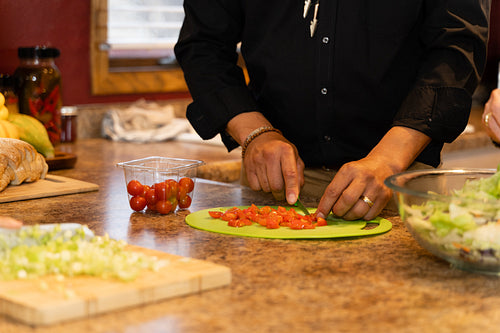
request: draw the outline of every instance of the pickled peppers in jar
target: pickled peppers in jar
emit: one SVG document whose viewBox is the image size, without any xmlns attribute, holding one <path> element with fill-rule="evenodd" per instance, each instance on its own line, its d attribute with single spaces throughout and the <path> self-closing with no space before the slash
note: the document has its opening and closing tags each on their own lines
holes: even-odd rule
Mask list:
<svg viewBox="0 0 500 333">
<path fill-rule="evenodd" d="M 36 46 L 34 47 L 22 47 L 18 48 L 18 55 L 20 63 L 14 74 L 15 86 L 15 91 L 18 97 L 18 105 L 20 113 L 31 115 L 43 123 L 48 133 L 50 140 L 54 145 L 60 143 L 61 127 L 61 109 L 62 105 L 61 90 L 61 74 L 55 63 L 55 59 L 60 55 L 59 49 L 42 46 Z"/>
</svg>

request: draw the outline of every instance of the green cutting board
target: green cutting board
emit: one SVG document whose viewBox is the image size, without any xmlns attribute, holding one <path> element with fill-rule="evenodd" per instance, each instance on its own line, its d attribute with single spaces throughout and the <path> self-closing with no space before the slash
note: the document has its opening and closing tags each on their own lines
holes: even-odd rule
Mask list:
<svg viewBox="0 0 500 333">
<path fill-rule="evenodd" d="M 328 216 L 327 221 L 328 225 L 312 229 L 294 230 L 287 227 L 281 227 L 278 229 L 268 229 L 256 223 L 250 226 L 246 226 L 237 228 L 228 226 L 226 222 L 219 219 L 212 218 L 207 211 L 225 211 L 231 207 L 219 207 L 202 210 L 189 214 L 185 219 L 187 224 L 194 228 L 217 233 L 248 237 L 283 239 L 315 239 L 334 238 L 357 237 L 367 236 L 380 234 L 391 230 L 392 226 L 391 222 L 385 219 L 378 217 L 370 221 L 359 220 L 353 221 L 348 221 L 338 218 L 333 217 L 332 215 Z M 378 224 L 373 228 L 366 228 L 367 224 Z M 238 208 L 243 209 L 248 208 L 248 206 L 239 206 Z M 316 210 L 312 208 L 307 208 L 311 213 Z"/>
</svg>

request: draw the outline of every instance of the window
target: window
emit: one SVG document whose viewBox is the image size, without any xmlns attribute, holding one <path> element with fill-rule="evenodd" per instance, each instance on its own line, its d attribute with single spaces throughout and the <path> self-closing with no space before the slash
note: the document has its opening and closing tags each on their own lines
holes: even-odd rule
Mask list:
<svg viewBox="0 0 500 333">
<path fill-rule="evenodd" d="M 183 19 L 182 0 L 91 0 L 91 69 L 92 93 L 97 95 L 172 92 L 187 92 L 182 72 L 175 60 L 173 50 Z"/>
</svg>

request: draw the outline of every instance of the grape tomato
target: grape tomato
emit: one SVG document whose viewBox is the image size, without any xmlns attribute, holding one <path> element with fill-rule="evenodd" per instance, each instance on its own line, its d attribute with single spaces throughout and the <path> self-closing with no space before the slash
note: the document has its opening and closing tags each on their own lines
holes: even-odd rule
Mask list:
<svg viewBox="0 0 500 333">
<path fill-rule="evenodd" d="M 224 212 L 220 211 L 208 211 L 208 214 L 214 219 L 219 219 L 227 222 L 228 226 L 237 227 L 241 227 L 255 223 L 257 223 L 269 229 L 277 229 L 281 227 L 286 227 L 297 230 L 306 229 L 313 229 L 317 227 L 326 226 L 328 222 L 323 218 L 319 217 L 314 213 L 310 215 L 303 215 L 297 212 L 293 209 L 288 210 L 284 207 L 280 206 L 276 209 L 268 206 L 265 206 L 260 208 L 253 204 L 250 207 L 242 209 L 235 207 L 228 209 Z"/>
<path fill-rule="evenodd" d="M 194 190 L 194 181 L 188 177 L 183 177 L 178 182 L 173 179 L 169 179 L 149 185 L 144 185 L 139 181 L 134 179 L 128 182 L 127 187 L 127 192 L 131 197 L 129 201 L 130 207 L 135 211 L 141 211 L 147 207 L 148 211 L 155 212 L 161 214 L 168 214 L 175 211 L 177 208 L 182 209 L 186 209 L 190 207 L 192 202 L 192 196 L 187 194 L 190 193 Z"/>
</svg>

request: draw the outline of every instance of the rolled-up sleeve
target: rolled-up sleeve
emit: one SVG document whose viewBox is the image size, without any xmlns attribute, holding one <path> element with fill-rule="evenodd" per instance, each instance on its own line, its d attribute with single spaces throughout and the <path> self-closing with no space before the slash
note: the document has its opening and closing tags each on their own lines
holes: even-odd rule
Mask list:
<svg viewBox="0 0 500 333">
<path fill-rule="evenodd" d="M 471 107 L 472 95 L 478 84 L 486 63 L 489 15 L 491 0 L 456 0 L 452 1 L 428 0 L 424 3 L 426 7 L 426 19 L 421 32 L 421 41 L 424 46 L 423 60 L 415 84 L 402 104 L 394 120 L 393 125 L 409 127 L 422 132 L 438 142 L 451 142 L 458 137 L 467 124 Z"/>
</svg>

